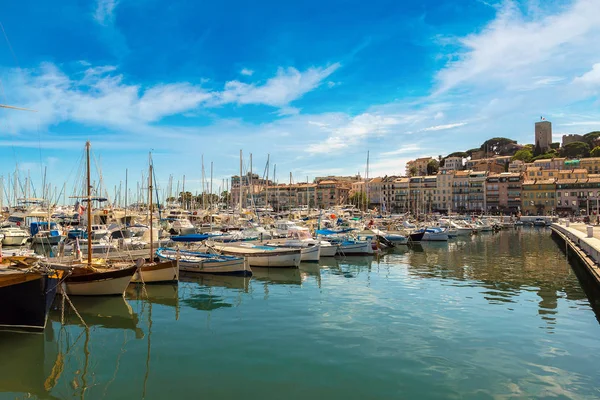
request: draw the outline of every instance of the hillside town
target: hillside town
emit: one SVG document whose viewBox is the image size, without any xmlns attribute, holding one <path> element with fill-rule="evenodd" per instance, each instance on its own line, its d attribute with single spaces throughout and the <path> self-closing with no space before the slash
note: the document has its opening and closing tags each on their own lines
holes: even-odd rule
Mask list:
<svg viewBox="0 0 600 400">
<path fill-rule="evenodd" d="M 520 145 L 515 141 L 504 138 L 494 138 L 487 141 L 480 148 L 450 154 L 446 157 L 423 157 L 407 162 L 405 176 L 385 176 L 365 179 L 359 175 L 318 177 L 312 182 L 279 184 L 250 173 L 242 179 L 242 200 L 245 205 L 253 204 L 258 207 L 272 206 L 275 211 L 301 207 L 326 209 L 337 205 L 352 204 L 364 209 L 372 209 L 382 213 L 410 213 L 414 215 L 438 213 L 521 215 L 596 215 L 600 207 L 600 132 L 592 132 L 586 135 L 563 135 L 561 144 L 552 142 L 552 123 L 543 119 L 535 124 L 534 144 Z M 231 180 L 232 204 L 238 204 L 240 193 L 240 177 L 235 175 Z"/>
</svg>

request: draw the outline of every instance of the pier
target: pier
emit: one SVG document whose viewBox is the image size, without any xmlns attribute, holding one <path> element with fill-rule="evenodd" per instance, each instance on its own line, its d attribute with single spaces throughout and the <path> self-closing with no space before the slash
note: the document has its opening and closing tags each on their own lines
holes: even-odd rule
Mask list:
<svg viewBox="0 0 600 400">
<path fill-rule="evenodd" d="M 567 221 L 561 221 L 558 223 L 553 223 L 551 226 L 553 233 L 562 239 L 571 250 L 575 253 L 585 266 L 588 274 L 593 280 L 596 285 L 600 286 L 600 227 L 579 223 L 570 223 Z"/>
</svg>

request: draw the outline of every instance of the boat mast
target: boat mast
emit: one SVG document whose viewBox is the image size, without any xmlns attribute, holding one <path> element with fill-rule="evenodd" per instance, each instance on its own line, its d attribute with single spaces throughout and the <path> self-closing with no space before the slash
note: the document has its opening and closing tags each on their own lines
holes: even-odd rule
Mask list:
<svg viewBox="0 0 600 400">
<path fill-rule="evenodd" d="M 87 191 L 87 247 L 87 257 L 88 265 L 92 265 L 92 251 L 91 234 L 92 230 L 91 223 L 91 208 L 92 204 L 91 197 L 91 183 L 90 160 L 90 149 L 91 145 L 88 140 L 86 143 L 86 153 Z"/>
<path fill-rule="evenodd" d="M 243 170 L 242 161 L 242 156 L 243 158 L 242 150 L 240 150 L 240 169 L 239 192 L 239 203 L 240 215 L 242 212 L 242 196 L 243 192 L 242 187 L 242 172 L 243 174 L 242 168 Z"/>
<path fill-rule="evenodd" d="M 148 195 L 149 199 L 149 218 L 150 240 L 150 262 L 152 262 L 153 258 L 153 223 L 152 219 L 153 213 L 153 204 L 152 200 L 153 186 L 153 170 L 151 154 L 150 152 L 149 157 L 149 175 L 148 179 L 149 185 L 149 191 Z"/>
</svg>

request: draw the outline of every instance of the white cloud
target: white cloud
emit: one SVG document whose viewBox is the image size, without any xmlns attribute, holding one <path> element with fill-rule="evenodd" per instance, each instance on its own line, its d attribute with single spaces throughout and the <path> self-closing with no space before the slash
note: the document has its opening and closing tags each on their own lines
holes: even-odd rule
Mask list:
<svg viewBox="0 0 600 400">
<path fill-rule="evenodd" d="M 387 157 L 392 156 L 401 155 L 399 154 L 413 153 L 421 150 L 420 146 L 415 144 L 411 144 L 409 145 L 401 146 L 401 147 L 395 150 L 381 153 L 381 156 Z"/>
<path fill-rule="evenodd" d="M 252 76 L 254 73 L 254 71 L 250 69 L 246 68 L 243 68 L 240 72 L 240 74 L 247 76 Z"/>
<path fill-rule="evenodd" d="M 299 110 L 288 104 L 319 86 L 320 82 L 338 68 L 339 64 L 324 68 L 313 68 L 300 72 L 294 68 L 280 69 L 276 76 L 266 81 L 263 85 L 245 84 L 235 81 L 227 83 L 223 91 L 212 91 L 188 82 L 168 83 L 145 87 L 141 85 L 127 83 L 123 75 L 118 74 L 115 66 L 93 66 L 79 62 L 85 69 L 69 76 L 54 64 L 44 63 L 38 69 L 20 70 L 8 70 L 3 83 L 12 103 L 38 111 L 34 118 L 23 113 L 11 113 L 7 118 L 5 130 L 13 134 L 32 130 L 66 121 L 77 122 L 94 126 L 126 128 L 133 131 L 143 131 L 149 124 L 157 122 L 165 117 L 188 112 L 201 107 L 207 108 L 228 103 L 247 104 L 262 104 L 279 108 L 278 113 L 281 117 L 299 114 Z"/>
<path fill-rule="evenodd" d="M 600 62 L 593 65 L 591 70 L 587 72 L 582 75 L 575 78 L 573 83 L 579 83 L 594 86 L 600 86 Z"/>
<path fill-rule="evenodd" d="M 463 50 L 457 55 L 458 59 L 449 63 L 437 76 L 439 83 L 438 94 L 457 87 L 462 84 L 482 83 L 486 82 L 490 85 L 500 85 L 504 82 L 524 84 L 534 77 L 553 71 L 570 70 L 577 66 L 582 57 L 586 58 L 592 55 L 600 37 L 600 16 L 598 0 L 575 0 L 570 7 L 555 14 L 542 13 L 538 7 L 531 7 L 531 15 L 523 15 L 515 1 L 507 0 L 499 10 L 496 18 L 481 31 L 457 39 L 458 44 Z M 553 4 L 546 4 L 546 8 L 550 8 Z M 531 5 L 532 1 L 525 4 Z"/>
<path fill-rule="evenodd" d="M 458 123 L 454 123 L 442 125 L 438 125 L 429 127 L 422 129 L 422 131 L 435 131 L 451 129 L 458 127 L 460 127 L 466 125 L 466 123 L 465 122 L 462 122 Z"/>
<path fill-rule="evenodd" d="M 278 107 L 285 107 L 305 94 L 313 90 L 320 85 L 322 81 L 328 77 L 340 67 L 340 63 L 336 63 L 324 68 L 313 67 L 301 72 L 292 67 L 286 69 L 279 68 L 275 77 L 269 79 L 262 85 L 244 83 L 236 80 L 227 82 L 223 91 L 219 93 L 215 101 L 217 104 L 236 103 L 241 105 L 246 104 L 263 104 Z"/>
<path fill-rule="evenodd" d="M 94 15 L 94 19 L 100 24 L 105 25 L 113 21 L 114 19 L 114 11 L 118 4 L 118 0 L 97 0 L 96 7 Z"/>
</svg>

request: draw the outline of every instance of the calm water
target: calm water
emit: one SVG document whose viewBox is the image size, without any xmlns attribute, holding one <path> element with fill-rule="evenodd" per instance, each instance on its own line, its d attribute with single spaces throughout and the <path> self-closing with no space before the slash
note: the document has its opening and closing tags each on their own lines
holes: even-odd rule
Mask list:
<svg viewBox="0 0 600 400">
<path fill-rule="evenodd" d="M 280 399 L 328 398 L 351 399 L 382 398 L 432 399 L 543 398 L 600 398 L 600 327 L 598 319 L 567 258 L 546 230 L 525 229 L 430 245 L 415 250 L 401 249 L 377 259 L 358 257 L 325 261 L 319 265 L 303 264 L 299 270 L 257 270 L 252 278 L 222 277 L 184 277 L 178 286 L 147 286 L 147 298 L 141 288 L 131 287 L 125 299 L 72 299 L 89 330 L 85 329 L 74 312 L 65 311 L 63 327 L 59 308 L 52 313 L 52 327 L 42 335 L 0 335 L 0 398 L 60 398 L 114 399 L 245 398 Z"/>
</svg>

